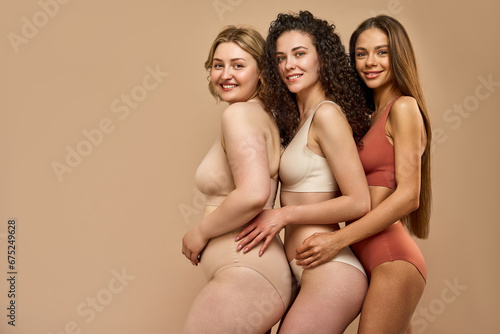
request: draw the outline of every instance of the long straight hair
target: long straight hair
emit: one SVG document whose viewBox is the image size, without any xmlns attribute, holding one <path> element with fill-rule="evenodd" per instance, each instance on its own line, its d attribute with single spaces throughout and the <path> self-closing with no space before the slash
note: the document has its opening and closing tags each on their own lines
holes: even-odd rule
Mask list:
<svg viewBox="0 0 500 334">
<path fill-rule="evenodd" d="M 427 139 L 426 147 L 421 159 L 421 184 L 418 209 L 412 212 L 407 216 L 403 218 L 403 223 L 412 235 L 422 239 L 428 237 L 429 231 L 432 193 L 431 186 L 431 170 L 430 147 L 432 136 L 430 121 L 420 83 L 415 56 L 411 42 L 406 31 L 399 21 L 389 16 L 384 15 L 380 15 L 368 19 L 361 23 L 359 27 L 352 34 L 350 40 L 350 54 L 352 66 L 355 66 L 355 48 L 356 42 L 360 34 L 366 30 L 373 28 L 379 29 L 387 36 L 389 45 L 389 57 L 391 70 L 394 75 L 395 81 L 394 85 L 406 96 L 410 96 L 415 98 L 423 118 Z M 373 95 L 368 93 L 368 100 L 373 101 Z"/>
</svg>

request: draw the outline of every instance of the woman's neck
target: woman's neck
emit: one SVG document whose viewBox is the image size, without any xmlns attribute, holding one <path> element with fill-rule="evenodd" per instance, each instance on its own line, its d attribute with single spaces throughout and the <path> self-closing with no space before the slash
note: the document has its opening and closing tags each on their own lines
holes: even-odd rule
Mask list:
<svg viewBox="0 0 500 334">
<path fill-rule="evenodd" d="M 314 88 L 307 92 L 302 92 L 296 93 L 296 99 L 298 108 L 300 115 L 300 120 L 304 119 L 308 117 L 312 109 L 313 109 L 322 101 L 326 100 L 326 96 L 324 90 L 317 84 Z"/>
<path fill-rule="evenodd" d="M 397 98 L 403 95 L 402 92 L 393 85 L 388 85 L 390 86 L 380 87 L 379 89 L 375 89 L 373 92 L 374 103 L 375 107 L 375 112 L 376 112 L 384 108 L 391 102 Z"/>
<path fill-rule="evenodd" d="M 262 104 L 262 103 L 261 99 L 257 96 L 254 96 L 247 100 L 238 101 L 234 101 L 230 102 L 224 101 L 228 103 L 228 105 L 231 105 L 235 103 L 247 102 L 251 102 L 255 103 Z"/>
</svg>

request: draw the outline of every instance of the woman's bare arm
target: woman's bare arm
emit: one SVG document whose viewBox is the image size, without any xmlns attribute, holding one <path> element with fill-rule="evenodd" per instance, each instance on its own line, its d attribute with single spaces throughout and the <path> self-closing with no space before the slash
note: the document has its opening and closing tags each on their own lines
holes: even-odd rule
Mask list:
<svg viewBox="0 0 500 334">
<path fill-rule="evenodd" d="M 396 189 L 384 200 L 363 217 L 340 230 L 330 233 L 319 233 L 307 238 L 297 250 L 297 263 L 305 268 L 312 268 L 331 259 L 341 249 L 380 232 L 418 208 L 419 204 L 421 161 L 421 157 L 425 149 L 425 144 L 422 140 L 422 134 L 425 133 L 423 120 L 415 100 L 410 97 L 404 97 L 395 102 L 390 113 L 387 127 L 390 132 L 394 144 L 395 158 L 395 173 L 397 185 Z"/>
<path fill-rule="evenodd" d="M 368 212 L 370 207 L 369 193 L 366 179 L 348 121 L 339 107 L 331 104 L 324 104 L 317 110 L 311 125 L 310 131 L 314 139 L 310 146 L 310 150 L 316 150 L 318 154 L 324 155 L 336 179 L 342 195 L 332 199 L 312 204 L 289 206 L 274 210 L 266 210 L 261 214 L 246 228 L 237 237 L 240 241 L 238 248 L 248 252 L 263 239 L 266 240 L 260 251 L 262 254 L 275 235 L 284 227 L 291 224 L 332 224 L 356 219 Z"/>
<path fill-rule="evenodd" d="M 227 108 L 223 113 L 222 120 L 222 132 L 225 143 L 226 152 L 233 176 L 235 188 L 225 199 L 221 205 L 186 234 L 183 239 L 183 253 L 196 265 L 199 261 L 198 256 L 201 252 L 210 238 L 216 237 L 242 226 L 256 216 L 264 207 L 270 195 L 271 185 L 266 137 L 264 111 L 256 109 L 256 105 L 252 103 L 235 103 Z"/>
</svg>

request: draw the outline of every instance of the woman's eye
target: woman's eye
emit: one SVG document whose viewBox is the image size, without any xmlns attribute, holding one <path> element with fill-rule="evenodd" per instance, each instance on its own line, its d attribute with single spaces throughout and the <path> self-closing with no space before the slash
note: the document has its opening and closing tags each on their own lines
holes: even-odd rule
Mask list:
<svg viewBox="0 0 500 334">
<path fill-rule="evenodd" d="M 356 57 L 359 58 L 366 56 L 366 54 L 361 52 L 357 53 L 356 52 Z"/>
<path fill-rule="evenodd" d="M 296 55 L 297 57 L 301 57 L 305 55 L 305 52 L 297 52 Z"/>
<path fill-rule="evenodd" d="M 243 65 L 239 64 L 235 64 L 232 66 L 236 69 L 242 69 L 243 67 Z"/>
<path fill-rule="evenodd" d="M 219 69 L 223 67 L 222 64 L 213 64 L 213 68 L 215 69 Z"/>
<path fill-rule="evenodd" d="M 386 50 L 380 50 L 379 53 L 381 55 L 387 55 L 388 53 L 388 51 Z"/>
<path fill-rule="evenodd" d="M 278 56 L 277 59 L 278 62 L 283 62 L 285 59 L 285 57 L 283 56 Z"/>
</svg>

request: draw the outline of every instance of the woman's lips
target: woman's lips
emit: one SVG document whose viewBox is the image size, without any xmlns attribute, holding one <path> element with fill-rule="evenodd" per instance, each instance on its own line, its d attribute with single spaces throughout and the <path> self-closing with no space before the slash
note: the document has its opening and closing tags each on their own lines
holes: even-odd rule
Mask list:
<svg viewBox="0 0 500 334">
<path fill-rule="evenodd" d="M 228 91 L 233 89 L 237 87 L 239 85 L 234 84 L 224 83 L 220 85 L 224 91 Z"/>
<path fill-rule="evenodd" d="M 379 71 L 375 72 L 364 72 L 365 77 L 368 79 L 374 79 L 378 77 L 382 72 L 383 71 Z"/>
<path fill-rule="evenodd" d="M 295 81 L 303 75 L 304 74 L 294 74 L 286 76 L 287 81 Z"/>
</svg>

